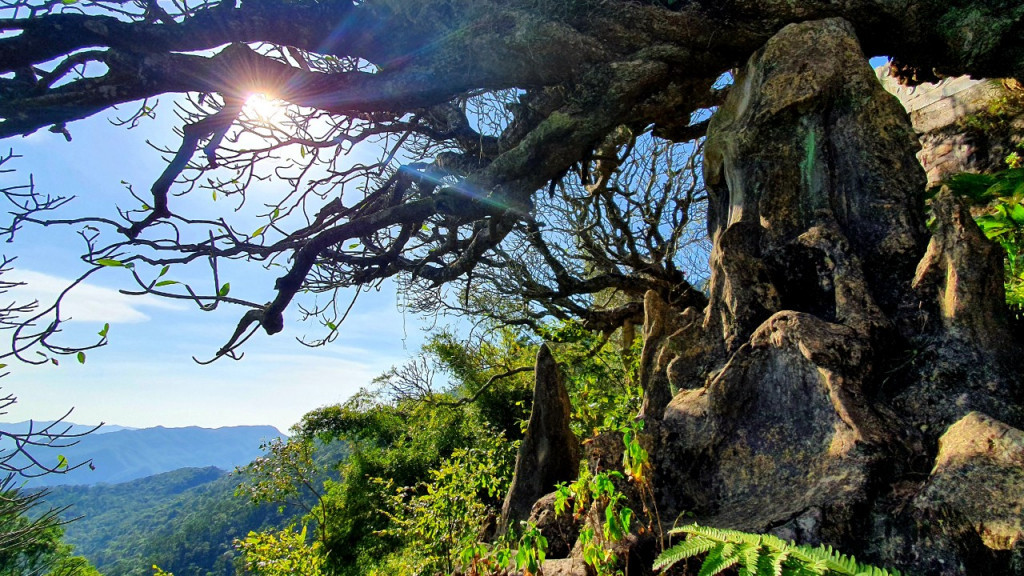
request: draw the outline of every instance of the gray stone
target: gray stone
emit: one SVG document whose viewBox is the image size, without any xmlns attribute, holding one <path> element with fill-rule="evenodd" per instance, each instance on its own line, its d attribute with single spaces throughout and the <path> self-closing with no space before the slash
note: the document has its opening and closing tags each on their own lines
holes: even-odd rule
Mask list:
<svg viewBox="0 0 1024 576">
<path fill-rule="evenodd" d="M 900 533 L 915 536 L 891 539 L 887 544 L 886 556 L 900 559 L 914 573 L 942 576 L 968 574 L 1005 574 L 1012 576 L 1024 575 L 1024 485 L 1024 432 L 977 412 L 971 412 L 946 430 L 939 442 L 939 451 L 925 487 L 904 508 Z"/>
<path fill-rule="evenodd" d="M 876 71 L 883 86 L 897 97 L 909 114 L 914 128 L 919 135 L 922 147 L 918 157 L 927 174 L 929 187 L 940 185 L 945 179 L 962 172 L 988 172 L 1005 169 L 1004 158 L 1024 140 L 1024 92 L 1016 81 L 976 80 L 966 76 L 945 78 L 937 83 L 924 83 L 914 86 L 904 86 L 891 76 L 889 66 L 881 66 Z M 973 124 L 988 124 L 988 129 L 979 129 L 967 120 L 974 118 Z M 998 118 L 993 117 L 992 110 L 998 111 Z"/>
<path fill-rule="evenodd" d="M 534 394 L 531 414 L 526 431 L 518 452 L 512 484 L 503 504 L 498 533 L 502 535 L 510 526 L 517 527 L 520 520 L 526 520 L 534 504 L 544 495 L 552 491 L 557 483 L 572 481 L 577 477 L 581 455 L 578 441 L 570 428 L 571 404 L 556 363 L 547 345 L 542 345 L 536 361 Z"/>
</svg>

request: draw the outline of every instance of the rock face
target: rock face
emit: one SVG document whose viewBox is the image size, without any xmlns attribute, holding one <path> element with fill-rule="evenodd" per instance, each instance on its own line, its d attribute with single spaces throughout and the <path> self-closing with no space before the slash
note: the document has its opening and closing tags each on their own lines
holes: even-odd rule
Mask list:
<svg viewBox="0 0 1024 576">
<path fill-rule="evenodd" d="M 938 455 L 926 485 L 913 500 L 908 513 L 918 537 L 901 554 L 928 559 L 918 563 L 921 574 L 1024 574 L 1024 473 L 1024 432 L 977 412 L 971 412 L 947 430 L 940 439 Z M 966 563 L 962 566 L 950 565 L 942 560 L 949 557 L 960 557 Z M 966 548 L 968 554 L 958 553 Z"/>
<path fill-rule="evenodd" d="M 791 25 L 780 32 L 740 70 L 728 99 L 712 120 L 706 145 L 705 174 L 710 193 L 709 230 L 713 243 L 710 300 L 698 329 L 675 315 L 676 333 L 660 337 L 662 351 L 651 352 L 651 379 L 671 380 L 681 390 L 664 409 L 654 449 L 656 495 L 663 519 L 688 510 L 703 524 L 776 534 L 808 543 L 827 543 L 864 558 L 927 574 L 936 566 L 967 566 L 978 557 L 1004 559 L 984 566 L 1008 571 L 1009 553 L 999 557 L 988 544 L 972 550 L 926 546 L 935 535 L 914 523 L 928 516 L 929 484 L 920 480 L 935 461 L 938 436 L 972 410 L 982 410 L 1019 427 L 1020 379 L 1005 358 L 1022 350 L 1009 329 L 1001 295 L 1002 254 L 981 234 L 966 211 L 947 194 L 934 201 L 934 234 L 929 243 L 923 199 L 926 177 L 915 157 L 920 145 L 903 108 L 878 82 L 848 24 L 837 19 Z M 960 511 L 956 530 L 973 531 L 972 513 Z M 897 552 L 891 545 L 892 530 L 911 535 Z M 1024 482 L 997 482 L 1001 490 L 1024 491 Z M 683 369 L 702 355 L 703 370 Z"/>
<path fill-rule="evenodd" d="M 891 76 L 889 66 L 878 68 L 877 73 L 884 87 L 898 98 L 907 111 L 922 144 L 922 149 L 918 156 L 926 171 L 929 186 L 935 186 L 954 174 L 962 172 L 986 172 L 1005 169 L 1004 158 L 1024 140 L 1024 91 L 1019 83 L 994 80 L 975 80 L 965 76 L 944 79 L 937 83 L 924 83 L 917 86 L 903 86 Z"/>
<path fill-rule="evenodd" d="M 509 526 L 518 526 L 519 520 L 526 520 L 535 503 L 544 495 L 550 493 L 557 483 L 575 480 L 579 470 L 580 453 L 578 441 L 570 428 L 571 403 L 554 359 L 547 345 L 542 345 L 536 361 L 533 406 L 527 429 L 519 449 L 512 484 L 503 504 L 501 520 L 498 527 L 498 534 L 503 534 Z"/>
<path fill-rule="evenodd" d="M 826 543 L 863 560 L 920 574 L 1024 574 L 1024 414 L 1020 360 L 1024 348 L 1002 302 L 1002 252 L 981 233 L 964 207 L 945 191 L 932 200 L 932 229 L 925 228 L 925 174 L 915 156 L 921 146 L 904 109 L 878 82 L 849 23 L 834 19 L 788 25 L 750 58 L 708 128 L 704 173 L 710 196 L 708 220 L 713 246 L 709 301 L 705 309 L 675 309 L 652 293 L 645 298 L 645 341 L 639 369 L 646 398 L 642 410 L 653 467 L 653 497 L 664 528 L 685 511 L 705 525 L 776 534 L 803 543 Z M 630 547 L 629 566 L 650 566 L 657 549 L 651 533 L 637 530 L 618 545 Z M 622 449 L 599 437 L 586 445 L 592 469 L 614 468 L 607 455 Z M 517 486 L 535 461 L 537 441 L 531 439 L 516 468 Z M 640 487 L 623 486 L 628 501 L 647 510 Z M 535 482 L 522 493 L 541 496 Z M 567 561 L 558 565 L 572 573 L 579 566 Z M 506 501 L 509 519 L 521 511 Z"/>
</svg>

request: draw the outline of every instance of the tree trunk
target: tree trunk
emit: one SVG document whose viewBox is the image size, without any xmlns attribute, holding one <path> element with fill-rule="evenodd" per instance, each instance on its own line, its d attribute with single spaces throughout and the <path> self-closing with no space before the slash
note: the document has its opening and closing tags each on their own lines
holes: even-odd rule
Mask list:
<svg viewBox="0 0 1024 576">
<path fill-rule="evenodd" d="M 704 175 L 710 188 L 709 230 L 714 242 L 710 299 L 701 329 L 683 328 L 662 345 L 677 358 L 668 364 L 669 379 L 681 389 L 658 420 L 654 413 L 656 491 L 662 519 L 691 511 L 702 524 L 776 534 L 805 543 L 827 543 L 863 559 L 921 574 L 1020 573 L 1022 467 L 1004 464 L 1023 454 L 1020 446 L 963 448 L 955 440 L 983 428 L 998 438 L 1021 436 L 1020 378 L 1010 359 L 1020 356 L 1021 342 L 1012 335 L 1001 292 L 1002 256 L 954 199 L 943 193 L 933 204 L 934 226 L 929 244 L 923 199 L 925 176 L 914 155 L 919 146 L 903 108 L 880 85 L 861 51 L 852 27 L 841 18 L 789 25 L 767 43 L 737 75 L 732 93 L 713 119 L 708 134 Z M 935 458 L 969 469 L 975 489 L 965 490 Z M 983 504 L 990 498 L 1006 506 L 999 511 Z"/>
</svg>

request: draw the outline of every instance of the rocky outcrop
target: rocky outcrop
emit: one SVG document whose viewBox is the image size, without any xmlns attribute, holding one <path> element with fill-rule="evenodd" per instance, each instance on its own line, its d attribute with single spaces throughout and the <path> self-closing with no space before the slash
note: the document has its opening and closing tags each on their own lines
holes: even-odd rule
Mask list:
<svg viewBox="0 0 1024 576">
<path fill-rule="evenodd" d="M 915 157 L 920 145 L 903 108 L 877 82 L 850 27 L 840 19 L 791 25 L 779 33 L 741 70 L 727 100 L 712 120 L 706 145 L 705 174 L 710 193 L 709 232 L 713 240 L 710 298 L 700 327 L 661 338 L 661 361 L 651 365 L 665 371 L 701 350 L 707 369 L 692 372 L 663 412 L 654 449 L 656 495 L 664 517 L 688 511 L 702 524 L 775 534 L 807 543 L 827 543 L 868 559 L 915 569 L 936 565 L 963 566 L 989 552 L 927 547 L 931 533 L 900 523 L 913 554 L 893 553 L 889 530 L 905 510 L 924 510 L 910 505 L 926 488 L 921 471 L 932 467 L 939 434 L 972 410 L 983 410 L 1018 426 L 1019 378 L 1005 358 L 1022 350 L 1008 329 L 1001 291 L 1002 255 L 979 231 L 966 211 L 946 194 L 935 200 L 932 238 L 925 227 L 924 174 Z"/>
<path fill-rule="evenodd" d="M 925 430 L 932 439 L 971 410 L 981 411 L 1017 426 L 1024 425 L 1024 407 L 1021 403 L 1022 382 L 1018 369 L 1020 347 L 1015 345 L 1004 302 L 1002 249 L 988 240 L 974 222 L 967 208 L 945 189 L 931 203 L 935 218 L 932 237 L 925 256 L 919 264 L 913 285 L 922 301 L 937 303 L 922 324 L 932 326 L 932 330 L 923 332 L 905 370 L 898 367 L 892 375 L 907 384 L 902 387 L 893 386 L 882 391 L 883 398 L 903 415 L 912 427 Z"/>
<path fill-rule="evenodd" d="M 918 138 L 899 102 L 881 87 L 861 51 L 852 27 L 839 18 L 787 26 L 750 59 L 711 122 L 706 143 L 704 172 L 709 191 L 708 225 L 713 244 L 709 302 L 704 310 L 674 308 L 651 292 L 645 299 L 645 345 L 640 358 L 647 446 L 653 465 L 653 495 L 658 513 L 667 525 L 685 511 L 701 524 L 773 534 L 802 543 L 829 544 L 861 559 L 921 574 L 1024 574 L 1024 546 L 1021 535 L 1024 483 L 1024 421 L 1019 360 L 1024 349 L 1009 324 L 1002 293 L 1002 253 L 977 228 L 966 209 L 945 191 L 933 199 L 931 231 L 925 225 L 925 175 L 917 160 Z M 637 531 L 611 546 L 641 572 L 657 552 L 653 535 Z M 587 442 L 591 469 L 615 468 L 622 441 L 606 435 Z M 631 506 L 648 509 L 636 485 L 620 487 Z M 600 520 L 593 508 L 581 522 L 596 528 Z"/>
<path fill-rule="evenodd" d="M 1024 575 L 1024 432 L 978 412 L 971 412 L 946 430 L 939 442 L 939 450 L 927 481 L 887 523 L 886 530 L 890 537 L 880 542 L 881 555 L 913 568 L 914 573 L 940 576 L 966 574 L 993 574 Z"/>
<path fill-rule="evenodd" d="M 517 526 L 520 520 L 526 520 L 535 503 L 544 495 L 552 491 L 557 483 L 575 480 L 579 470 L 580 453 L 578 440 L 570 428 L 571 404 L 556 363 L 547 345 L 542 345 L 536 361 L 534 394 L 531 414 L 526 431 L 518 452 L 512 484 L 504 502 L 497 534 L 504 534 L 509 526 Z"/>
<path fill-rule="evenodd" d="M 936 83 L 925 83 L 915 86 L 905 86 L 892 76 L 889 65 L 875 70 L 884 87 L 898 98 L 907 111 L 922 144 L 922 149 L 918 156 L 926 172 L 929 186 L 935 186 L 951 176 L 961 172 L 983 173 L 1006 168 L 1004 158 L 1024 140 L 1024 90 L 1016 81 L 976 80 L 966 76 L 946 78 Z"/>
<path fill-rule="evenodd" d="M 658 466 L 660 496 L 672 511 L 701 510 L 707 523 L 751 530 L 766 530 L 817 509 L 827 515 L 813 539 L 832 532 L 852 530 L 855 511 L 867 501 L 872 474 L 895 433 L 885 426 L 865 397 L 865 387 L 874 370 L 877 343 L 896 338 L 914 306 L 906 292 L 926 243 L 920 197 L 906 192 L 924 188 L 917 162 L 915 137 L 897 103 L 878 85 L 849 26 L 838 19 L 788 27 L 765 46 L 738 76 L 728 100 L 712 121 L 706 149 L 705 173 L 712 197 L 708 228 L 713 240 L 711 296 L 704 320 L 702 346 L 717 351 L 722 361 L 695 390 L 678 395 L 665 410 Z"/>
</svg>

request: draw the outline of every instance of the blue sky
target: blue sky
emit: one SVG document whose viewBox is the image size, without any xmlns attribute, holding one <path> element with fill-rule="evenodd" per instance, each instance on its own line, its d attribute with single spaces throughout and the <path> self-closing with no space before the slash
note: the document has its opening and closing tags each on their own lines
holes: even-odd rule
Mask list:
<svg viewBox="0 0 1024 576">
<path fill-rule="evenodd" d="M 200 425 L 206 427 L 246 424 L 271 424 L 284 431 L 308 411 L 322 405 L 341 402 L 393 364 L 401 363 L 417 351 L 423 337 L 420 318 L 399 311 L 393 286 L 361 295 L 353 313 L 342 325 L 338 339 L 326 347 L 311 349 L 295 341 L 301 335 L 322 336 L 326 330 L 320 325 L 296 323 L 297 311 L 289 310 L 286 331 L 269 338 L 261 332 L 246 344 L 242 361 L 223 359 L 208 366 L 197 365 L 191 357 L 208 358 L 227 340 L 243 310 L 231 307 L 206 314 L 187 302 L 121 295 L 118 288 L 131 288 L 125 269 L 111 268 L 98 271 L 66 301 L 65 315 L 73 318 L 63 334 L 71 341 L 85 342 L 110 322 L 109 346 L 89 352 L 84 366 L 67 356 L 57 365 L 34 367 L 12 363 L 0 386 L 20 399 L 0 420 L 52 419 L 75 407 L 70 420 L 88 424 L 103 422 L 136 427 Z M 9 163 L 17 172 L 0 175 L 0 187 L 26 182 L 31 173 L 39 192 L 78 196 L 62 216 L 132 204 L 122 180 L 132 183 L 137 191 L 145 192 L 164 166 L 160 154 L 145 143 L 147 139 L 166 146 L 178 143 L 170 128 L 171 110 L 169 101 L 158 108 L 158 119 L 131 131 L 110 125 L 108 112 L 69 126 L 74 141 L 67 143 L 61 135 L 42 131 L 25 138 L 0 142 L 1 152 L 11 149 L 22 157 Z M 83 245 L 75 229 L 25 229 L 12 244 L 0 244 L 0 253 L 18 258 L 8 278 L 29 283 L 4 296 L 4 300 L 37 298 L 46 304 L 72 279 L 89 268 L 79 260 Z M 232 294 L 269 302 L 277 271 L 269 272 L 254 264 L 222 267 L 222 276 L 232 284 Z"/>
</svg>

